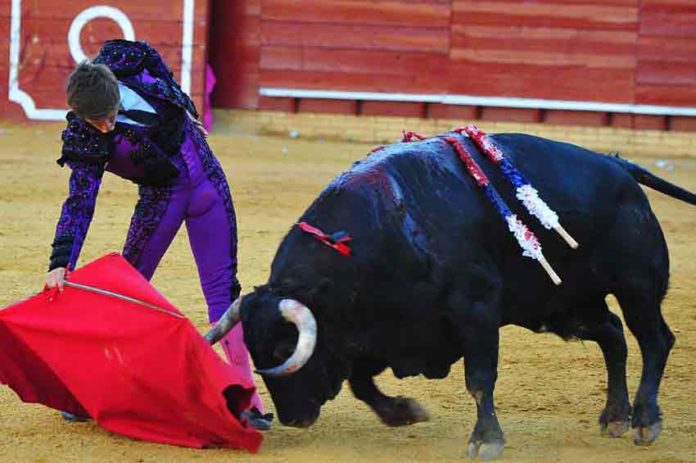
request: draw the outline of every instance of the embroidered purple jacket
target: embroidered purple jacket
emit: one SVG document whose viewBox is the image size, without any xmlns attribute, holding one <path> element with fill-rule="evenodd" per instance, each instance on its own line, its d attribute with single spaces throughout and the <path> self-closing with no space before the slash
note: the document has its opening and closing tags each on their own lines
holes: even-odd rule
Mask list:
<svg viewBox="0 0 696 463">
<path fill-rule="evenodd" d="M 69 182 L 69 195 L 64 203 L 57 226 L 48 270 L 69 265 L 74 268 L 95 209 L 96 200 L 104 170 L 109 171 L 143 186 L 157 187 L 170 185 L 179 175 L 179 150 L 186 127 L 191 126 L 187 113 L 194 117 L 198 116 L 194 105 L 175 80 L 171 71 L 154 48 L 141 41 L 114 40 L 106 42 L 94 62 L 107 65 L 121 82 L 143 97 L 157 112 L 156 123 L 145 126 L 117 123 L 113 132 L 103 134 L 74 114 L 68 113 L 67 118 L 68 124 L 62 135 L 63 146 L 58 165 L 68 164 L 72 171 Z M 212 156 L 204 142 L 207 154 Z"/>
</svg>

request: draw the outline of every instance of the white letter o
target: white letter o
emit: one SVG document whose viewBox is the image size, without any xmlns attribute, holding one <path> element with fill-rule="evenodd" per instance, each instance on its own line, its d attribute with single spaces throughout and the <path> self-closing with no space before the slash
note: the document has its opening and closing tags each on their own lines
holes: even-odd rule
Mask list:
<svg viewBox="0 0 696 463">
<path fill-rule="evenodd" d="M 68 41 L 70 52 L 75 62 L 80 62 L 87 59 L 80 42 L 81 31 L 85 24 L 96 18 L 103 17 L 111 19 L 117 23 L 121 29 L 126 40 L 135 40 L 135 34 L 133 26 L 128 17 L 124 12 L 117 8 L 109 6 L 93 6 L 82 11 L 74 18 L 69 29 L 68 36 Z"/>
</svg>

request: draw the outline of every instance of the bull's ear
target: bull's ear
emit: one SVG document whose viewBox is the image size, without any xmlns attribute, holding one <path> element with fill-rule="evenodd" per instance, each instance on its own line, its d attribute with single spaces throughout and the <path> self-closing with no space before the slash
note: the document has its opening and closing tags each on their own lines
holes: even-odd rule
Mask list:
<svg viewBox="0 0 696 463">
<path fill-rule="evenodd" d="M 279 364 L 286 361 L 293 354 L 296 344 L 296 339 L 295 342 L 290 342 L 286 340 L 282 340 L 281 342 L 276 342 L 273 351 L 273 357 L 274 361 Z"/>
<path fill-rule="evenodd" d="M 279 316 L 272 328 L 269 336 L 273 341 L 272 354 L 275 364 L 280 364 L 286 361 L 293 353 L 297 345 L 298 335 L 297 328 L 291 323 Z"/>
</svg>

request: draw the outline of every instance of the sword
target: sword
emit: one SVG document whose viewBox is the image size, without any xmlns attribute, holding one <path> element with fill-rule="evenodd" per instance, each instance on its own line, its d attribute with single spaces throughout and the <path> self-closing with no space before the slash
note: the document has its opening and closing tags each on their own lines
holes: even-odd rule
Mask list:
<svg viewBox="0 0 696 463">
<path fill-rule="evenodd" d="M 99 294 L 133 303 L 154 310 L 182 319 L 186 319 L 185 316 L 167 309 L 162 308 L 138 299 L 127 296 L 122 294 L 99 288 L 87 285 L 76 283 L 66 280 L 64 282 L 65 286 Z"/>
</svg>

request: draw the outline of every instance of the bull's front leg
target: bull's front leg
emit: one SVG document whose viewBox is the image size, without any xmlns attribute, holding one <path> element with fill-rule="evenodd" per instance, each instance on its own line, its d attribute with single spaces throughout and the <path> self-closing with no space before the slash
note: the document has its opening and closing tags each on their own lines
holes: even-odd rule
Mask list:
<svg viewBox="0 0 696 463">
<path fill-rule="evenodd" d="M 496 459 L 502 453 L 504 446 L 504 436 L 496 416 L 493 396 L 497 374 L 499 336 L 497 320 L 484 307 L 477 307 L 466 317 L 465 326 L 460 327 L 463 342 L 466 386 L 468 391 L 476 401 L 477 409 L 477 421 L 468 443 L 467 456 L 473 459 L 478 457 L 482 460 Z"/>
<path fill-rule="evenodd" d="M 388 396 L 382 393 L 377 387 L 374 382 L 373 375 L 379 372 L 365 364 L 364 365 L 356 364 L 349 380 L 350 386 L 356 398 L 368 404 L 380 418 L 385 425 L 392 426 L 403 426 L 425 421 L 429 419 L 428 413 L 418 402 L 413 399 L 399 396 L 395 397 Z"/>
</svg>

